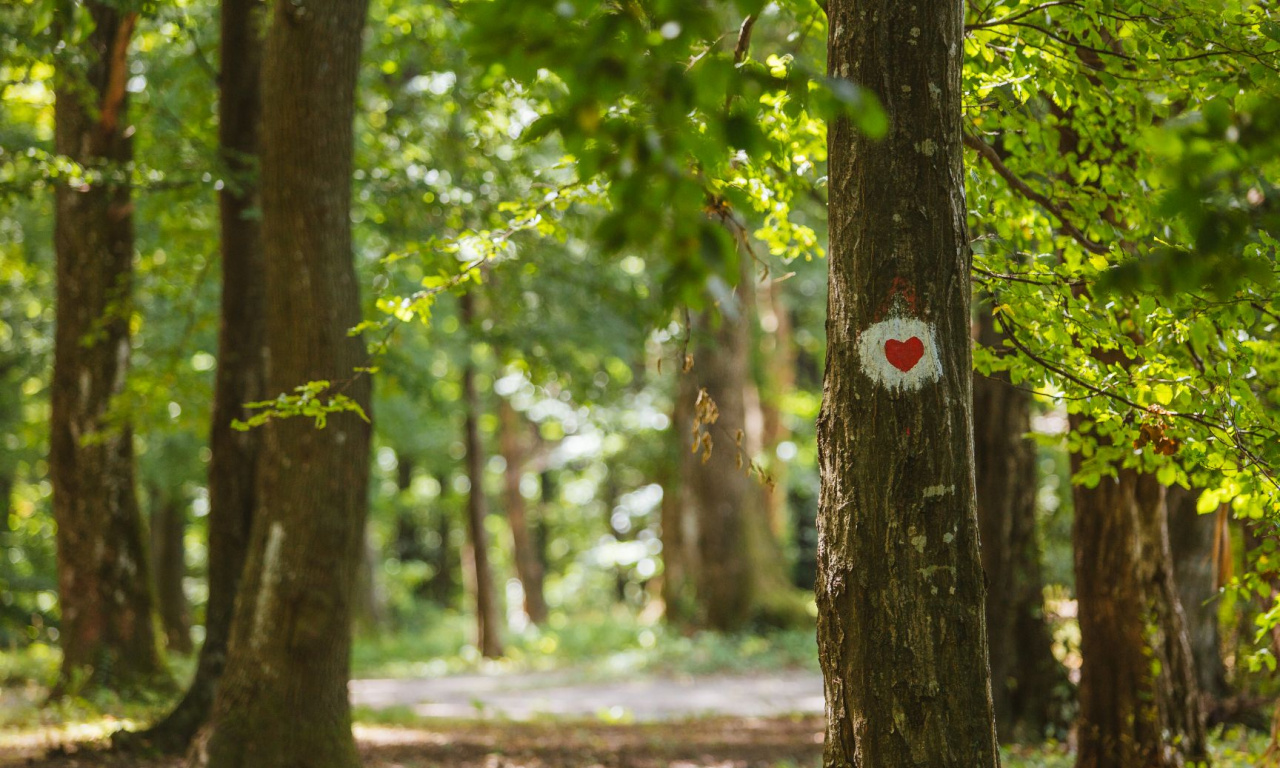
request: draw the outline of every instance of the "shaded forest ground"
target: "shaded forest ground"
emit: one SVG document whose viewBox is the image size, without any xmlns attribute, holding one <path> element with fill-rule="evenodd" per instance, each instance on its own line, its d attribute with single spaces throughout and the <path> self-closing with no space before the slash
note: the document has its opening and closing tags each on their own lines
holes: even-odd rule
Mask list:
<svg viewBox="0 0 1280 768">
<path fill-rule="evenodd" d="M 495 717 L 477 708 L 477 719 L 423 718 L 405 705 L 381 709 L 356 707 L 356 733 L 366 768 L 551 768 L 555 766 L 593 768 L 798 768 L 820 765 L 823 734 L 822 717 L 812 714 L 760 717 L 711 716 L 638 723 L 610 721 L 618 714 L 605 711 L 592 718 L 552 718 L 544 715 L 523 723 Z M 68 709 L 40 714 L 32 712 L 34 689 L 18 690 L 0 691 L 0 706 L 8 723 L 0 729 L 0 768 L 186 768 L 183 758 L 129 755 L 100 751 L 111 732 L 123 728 L 135 728 L 155 716 L 156 705 L 127 705 L 114 714 Z M 1217 733 L 1211 741 L 1216 768 L 1255 767 L 1267 741 L 1263 735 L 1235 730 Z M 1050 743 L 1040 747 L 1003 749 L 1005 768 L 1071 768 L 1075 758 L 1066 744 Z M 740 691 L 753 679 L 724 677 Z M 597 682 L 602 691 L 628 681 Z M 807 673 L 796 670 L 797 681 L 809 682 Z M 528 675 L 512 675 L 513 682 L 530 679 Z M 26 709 L 26 717 L 13 716 Z"/>
<path fill-rule="evenodd" d="M 513 636 L 508 658 L 494 663 L 457 651 L 465 645 L 465 627 L 443 619 L 433 632 L 393 632 L 357 639 L 352 687 L 358 736 L 367 768 L 516 768 L 566 767 L 645 768 L 670 765 L 679 768 L 803 768 L 820 764 L 822 728 L 816 654 L 810 631 L 739 637 L 704 635 L 691 637 L 617 621 L 575 621 L 535 637 Z M 114 730 L 139 728 L 167 709 L 169 693 L 141 702 L 71 699 L 51 708 L 41 706 L 59 657 L 55 647 L 36 645 L 20 652 L 0 651 L 0 768 L 180 768 L 184 760 L 94 752 Z M 1216 768 L 1255 767 L 1267 741 L 1262 734 L 1217 733 L 1212 742 Z M 1066 745 L 1052 743 L 1039 748 L 1004 750 L 1005 768 L 1070 768 L 1075 760 Z M 177 680 L 190 677 L 190 658 L 174 657 Z M 650 704 L 674 701 L 681 706 L 645 708 L 635 692 L 649 691 Z M 438 712 L 453 712 L 446 718 L 429 716 Z"/>
<path fill-rule="evenodd" d="M 660 768 L 797 768 L 820 765 L 823 724 L 820 716 L 768 718 L 711 718 L 638 724 L 577 720 L 541 720 L 532 722 L 423 720 L 413 725 L 361 724 L 355 729 L 366 768 L 424 768 L 431 765 L 452 768 Z M 0 736 L 0 767 L 57 768 L 186 768 L 182 758 L 141 757 L 94 751 L 102 739 L 85 742 L 50 742 L 50 733 L 35 731 L 19 736 Z M 1256 767 L 1265 738 L 1236 731 L 1213 739 L 1214 765 L 1218 768 Z M 1051 744 L 1035 749 L 1017 748 L 1002 750 L 1005 768 L 1071 768 L 1075 759 L 1064 744 Z"/>
<path fill-rule="evenodd" d="M 822 719 L 813 716 L 793 718 L 748 719 L 726 718 L 643 724 L 611 724 L 582 721 L 542 721 L 530 723 L 445 721 L 413 727 L 365 725 L 356 729 L 366 766 L 380 768 L 446 765 L 458 768 L 498 768 L 508 766 L 603 766 L 622 768 L 656 768 L 660 766 L 778 766 L 815 764 L 821 752 Z M 49 748 L 34 733 L 29 744 L 11 743 L 0 766 L 23 765 L 45 768 L 126 768 L 177 768 L 185 763 L 179 758 L 140 759 L 135 756 L 95 753 L 88 747 L 40 757 Z"/>
</svg>

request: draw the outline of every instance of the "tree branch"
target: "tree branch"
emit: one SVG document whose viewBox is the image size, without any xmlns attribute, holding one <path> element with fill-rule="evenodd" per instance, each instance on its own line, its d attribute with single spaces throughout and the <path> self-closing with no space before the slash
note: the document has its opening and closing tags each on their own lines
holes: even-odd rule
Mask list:
<svg viewBox="0 0 1280 768">
<path fill-rule="evenodd" d="M 1009 169 L 1004 163 L 994 148 L 966 131 L 963 135 L 964 145 L 978 152 L 1007 183 L 1024 197 L 1042 207 L 1058 219 L 1063 232 L 1074 239 L 1089 252 L 1105 255 L 1109 253 L 1109 248 L 1088 238 L 1083 231 L 1069 220 L 1063 208 L 1044 195 L 1036 191 Z"/>
</svg>

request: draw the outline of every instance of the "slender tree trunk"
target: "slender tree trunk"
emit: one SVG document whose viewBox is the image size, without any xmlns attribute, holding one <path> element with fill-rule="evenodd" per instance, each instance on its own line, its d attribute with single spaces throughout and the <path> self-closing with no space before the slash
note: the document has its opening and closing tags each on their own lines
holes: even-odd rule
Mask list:
<svg viewBox="0 0 1280 768">
<path fill-rule="evenodd" d="M 261 15 L 266 10 L 261 0 L 222 0 L 220 28 L 219 143 L 226 178 L 219 196 L 222 281 L 218 357 L 210 431 L 207 600 L 204 637 L 194 677 L 183 698 L 167 716 L 141 735 L 142 739 L 164 752 L 183 752 L 208 718 L 228 652 L 235 601 L 248 550 L 251 526 L 258 506 L 257 476 L 262 430 L 235 431 L 232 422 L 249 418 L 244 404 L 265 399 L 266 360 L 264 263 L 258 209 L 260 203 L 257 163 L 260 119 Z"/>
<path fill-rule="evenodd" d="M 1215 535 L 1220 519 L 1217 513 L 1201 515 L 1197 511 L 1198 493 L 1172 485 L 1167 490 L 1170 544 L 1174 562 L 1175 577 L 1183 607 L 1187 617 L 1188 633 L 1196 668 L 1198 682 L 1202 695 L 1206 697 L 1206 709 L 1231 695 L 1221 651 L 1218 615 L 1219 604 L 1214 552 L 1214 544 L 1221 539 Z"/>
<path fill-rule="evenodd" d="M 186 570 L 184 538 L 185 530 L 184 510 L 180 497 L 158 488 L 152 488 L 150 492 L 150 515 L 151 555 L 160 620 L 166 637 L 166 648 L 187 655 L 193 650 L 190 634 L 190 612 L 184 589 Z"/>
<path fill-rule="evenodd" d="M 133 159 L 127 112 L 128 47 L 138 14 L 121 12 L 114 5 L 88 0 L 82 6 L 94 23 L 86 38 L 59 57 L 55 111 L 56 152 L 85 168 L 86 178 L 60 181 L 56 188 L 55 239 L 57 282 L 56 333 L 51 399 L 50 472 L 56 523 L 63 660 L 54 695 L 101 686 L 124 692 L 166 675 L 153 626 L 151 580 L 135 486 L 132 430 L 111 417 L 111 401 L 123 391 L 130 355 L 130 323 L 134 236 L 127 164 Z M 64 30 L 76 26 L 71 18 L 61 18 Z"/>
<path fill-rule="evenodd" d="M 305 416 L 273 420 L 263 428 L 257 483 L 258 504 L 234 619 L 225 672 L 219 685 L 206 755 L 212 768 L 358 767 L 347 692 L 353 591 L 359 567 L 366 511 L 371 427 L 367 421 L 350 412 L 330 415 L 323 429 Z M 268 394 L 288 392 L 309 381 L 326 380 L 369 413 L 371 380 L 355 371 L 368 362 L 362 339 L 348 335 L 361 318 L 358 284 L 353 263 L 350 221 L 354 96 L 366 6 L 358 0 L 311 0 L 303 5 L 281 0 L 274 7 L 262 68 L 262 99 L 261 180 Z"/>
<path fill-rule="evenodd" d="M 762 345 L 765 381 L 761 399 L 763 426 L 763 445 L 768 454 L 768 467 L 773 483 L 764 487 L 765 505 L 770 532 L 776 540 L 781 541 L 788 535 L 791 527 L 788 514 L 787 493 L 788 463 L 777 458 L 778 445 L 790 437 L 781 407 L 782 399 L 795 389 L 796 373 L 796 358 L 791 316 L 784 302 L 781 284 L 776 280 L 770 280 L 767 289 L 767 301 L 762 318 L 765 333 Z"/>
<path fill-rule="evenodd" d="M 975 768 L 999 765 L 990 688 L 973 460 L 969 253 L 963 185 L 961 136 L 963 4 L 957 0 L 911 4 L 876 0 L 830 0 L 829 69 L 833 77 L 846 78 L 877 93 L 888 115 L 888 134 L 878 143 L 856 133 L 848 118 L 838 118 L 829 127 L 830 233 L 827 364 L 818 436 L 822 488 L 819 513 L 818 642 L 825 681 L 828 721 L 825 766 Z"/>
<path fill-rule="evenodd" d="M 481 406 L 475 383 L 475 366 L 470 349 L 463 373 L 463 396 L 466 410 L 465 431 L 468 476 L 470 483 L 467 508 L 468 524 L 467 528 L 470 547 L 470 569 L 473 577 L 477 625 L 477 644 L 483 656 L 493 659 L 502 656 L 501 613 L 488 551 L 488 538 L 485 524 L 487 509 L 484 487 L 484 458 L 479 426 Z M 474 296 L 468 292 L 460 297 L 463 325 L 470 331 L 474 329 Z"/>
<path fill-rule="evenodd" d="M 692 377 L 679 374 L 671 426 L 676 439 L 670 448 L 672 452 L 664 466 L 661 482 L 664 492 L 660 510 L 663 569 L 661 590 L 666 621 L 675 624 L 690 624 L 696 612 L 693 592 L 697 569 L 696 542 L 696 520 L 693 516 L 684 479 L 690 471 L 684 464 L 697 460 L 690 451 L 693 405 L 696 397 Z"/>
<path fill-rule="evenodd" d="M 695 523 L 685 534 L 695 545 L 697 566 L 693 571 L 698 612 L 711 628 L 723 631 L 737 630 L 754 621 L 773 626 L 798 626 L 811 621 L 798 592 L 791 587 L 782 550 L 769 525 L 764 480 L 749 467 L 763 447 L 763 416 L 750 367 L 752 327 L 755 317 L 755 289 L 750 262 L 740 264 L 739 286 L 732 301 L 722 301 L 717 313 L 703 312 L 690 330 L 694 338 L 693 368 L 683 374 L 680 390 L 692 429 L 680 428 L 678 436 L 683 456 L 681 486 Z M 710 439 L 710 451 L 703 442 L 693 451 L 693 440 Z M 701 391 L 709 398 L 697 406 Z"/>
<path fill-rule="evenodd" d="M 1031 397 L 1026 391 L 1014 387 L 1006 374 L 974 375 L 974 451 L 982 561 L 988 587 L 986 606 L 993 699 L 998 735 L 1002 741 L 1036 743 L 1044 739 L 1049 728 L 1066 726 L 1060 702 L 1066 698 L 1067 680 L 1065 670 L 1052 654 L 1052 636 L 1045 618 L 1039 544 L 1035 519 L 1038 482 L 1035 442 L 1029 438 Z M 989 310 L 979 309 L 979 342 L 992 348 L 1001 340 Z"/>
<path fill-rule="evenodd" d="M 1080 708 L 1078 766 L 1082 768 L 1161 768 L 1181 765 L 1184 759 L 1205 759 L 1205 730 L 1181 606 L 1173 579 L 1167 527 L 1164 489 L 1153 477 L 1122 468 L 1118 478 L 1103 478 L 1095 488 L 1075 487 L 1074 549 L 1083 663 L 1079 691 Z M 1073 473 L 1079 469 L 1080 458 L 1073 454 Z"/>
<path fill-rule="evenodd" d="M 520 487 L 530 450 L 526 424 L 518 412 L 505 399 L 499 402 L 500 448 L 506 462 L 503 497 L 509 524 L 511 529 L 515 564 L 523 590 L 525 612 L 531 622 L 538 626 L 546 623 L 548 612 L 543 591 L 543 568 L 537 553 L 527 515 L 527 506 Z"/>
</svg>

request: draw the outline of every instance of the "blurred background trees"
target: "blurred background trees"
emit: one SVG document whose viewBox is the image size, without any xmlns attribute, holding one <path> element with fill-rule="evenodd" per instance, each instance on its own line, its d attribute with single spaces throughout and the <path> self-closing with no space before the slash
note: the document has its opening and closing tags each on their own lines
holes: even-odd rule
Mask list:
<svg viewBox="0 0 1280 768">
<path fill-rule="evenodd" d="M 296 287 L 310 272 L 269 275 L 261 256 L 255 41 L 271 9 L 256 3 L 180 0 L 150 4 L 24 0 L 0 8 L 0 483 L 7 504 L 0 536 L 0 676 L 50 685 L 60 664 L 64 693 L 110 699 L 130 670 L 194 681 L 166 727 L 178 744 L 206 719 L 228 640 L 266 430 L 356 419 L 328 388 L 293 388 L 355 374 L 373 386 L 368 518 L 351 578 L 355 675 L 456 670 L 486 664 L 549 666 L 605 654 L 624 670 L 687 652 L 724 665 L 813 656 L 819 477 L 815 433 L 826 355 L 827 123 L 839 114 L 870 136 L 888 128 L 875 95 L 826 72 L 826 5 L 814 2 L 643 2 L 608 10 L 593 2 L 370 3 L 354 94 L 349 220 L 366 358 L 266 385 L 262 348 L 293 343 L 328 307 L 291 311 L 262 336 L 267 285 Z M 1129 738 L 1149 751 L 1169 741 L 1194 754 L 1204 721 L 1265 721 L 1273 683 L 1277 375 L 1273 219 L 1277 21 L 1262 7 L 1084 2 L 967 9 L 962 84 L 968 226 L 974 253 L 975 460 L 996 724 L 1002 741 L 1040 741 L 1140 690 L 1159 701 L 1159 722 Z M 70 577 L 79 569 L 123 587 L 133 630 L 85 631 L 78 618 L 120 603 L 113 589 L 79 589 Z M 87 373 L 93 399 L 74 430 L 67 416 Z M 1134 683 L 1090 665 L 1129 658 Z M 285 188 L 284 202 L 315 192 L 310 177 Z M 231 425 L 256 416 L 283 419 L 242 432 Z M 116 250 L 83 244 L 110 229 Z"/>
</svg>

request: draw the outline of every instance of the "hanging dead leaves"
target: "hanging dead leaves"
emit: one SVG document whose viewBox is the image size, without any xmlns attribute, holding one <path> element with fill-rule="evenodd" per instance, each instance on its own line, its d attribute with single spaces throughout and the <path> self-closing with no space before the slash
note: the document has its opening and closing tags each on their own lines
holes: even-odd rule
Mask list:
<svg viewBox="0 0 1280 768">
<path fill-rule="evenodd" d="M 714 441 L 710 428 L 718 423 L 720 416 L 719 408 L 705 388 L 700 388 L 695 403 L 694 421 L 691 430 L 692 438 L 692 453 L 701 455 L 701 463 L 706 464 L 712 456 Z M 743 429 L 739 428 L 732 433 L 735 444 L 735 461 L 737 469 L 742 470 L 750 477 L 755 477 L 759 483 L 771 489 L 775 489 L 776 481 L 760 464 L 750 458 L 745 445 L 745 434 Z"/>
<path fill-rule="evenodd" d="M 719 420 L 719 410 L 717 405 L 705 388 L 700 388 L 695 404 L 695 418 L 692 426 L 693 446 L 692 451 L 696 454 L 702 452 L 701 460 L 704 464 L 710 459 L 713 448 L 713 439 L 708 428 Z"/>
<path fill-rule="evenodd" d="M 1169 411 L 1157 405 L 1152 405 L 1147 408 L 1147 416 L 1139 427 L 1139 435 L 1133 444 L 1135 448 L 1140 450 L 1151 444 L 1158 455 L 1171 456 L 1175 454 L 1180 446 L 1180 441 L 1168 434 L 1170 426 L 1166 418 L 1171 415 Z"/>
</svg>

